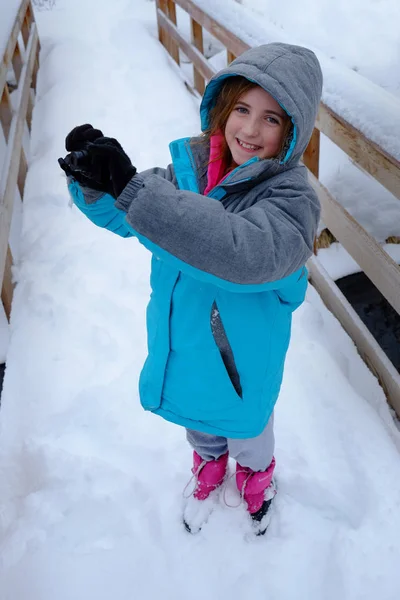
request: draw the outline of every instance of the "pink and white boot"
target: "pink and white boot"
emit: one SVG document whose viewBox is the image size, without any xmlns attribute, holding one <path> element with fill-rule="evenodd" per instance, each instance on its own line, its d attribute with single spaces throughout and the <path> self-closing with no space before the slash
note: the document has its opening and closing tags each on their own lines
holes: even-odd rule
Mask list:
<svg viewBox="0 0 400 600">
<path fill-rule="evenodd" d="M 247 467 L 244 467 L 237 463 L 236 472 L 236 481 L 239 492 L 246 503 L 248 512 L 251 518 L 254 531 L 256 535 L 261 535 L 265 534 L 271 518 L 270 509 L 271 503 L 276 494 L 276 489 L 273 478 L 275 466 L 275 459 L 273 458 L 271 463 L 265 471 L 256 472 Z"/>
<path fill-rule="evenodd" d="M 190 533 L 197 533 L 208 519 L 217 501 L 217 496 L 214 492 L 220 487 L 224 480 L 226 473 L 228 461 L 228 452 L 221 456 L 217 459 L 208 461 L 202 459 L 196 451 L 194 451 L 192 473 L 195 480 L 195 487 L 193 492 L 186 499 L 186 503 L 183 514 L 183 521 L 186 528 Z"/>
</svg>

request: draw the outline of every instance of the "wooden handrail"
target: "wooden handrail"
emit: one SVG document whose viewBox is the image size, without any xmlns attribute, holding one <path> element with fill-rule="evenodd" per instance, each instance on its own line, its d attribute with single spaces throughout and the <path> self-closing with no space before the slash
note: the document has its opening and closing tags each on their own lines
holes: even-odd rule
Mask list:
<svg viewBox="0 0 400 600">
<path fill-rule="evenodd" d="M 387 299 L 396 311 L 400 314 L 400 268 L 376 241 L 346 210 L 329 192 L 313 174 L 309 172 L 309 180 L 319 196 L 322 210 L 321 217 L 330 230 L 354 259 L 378 289 L 382 291 Z"/>
<path fill-rule="evenodd" d="M 328 107 L 325 104 L 321 103 L 315 126 L 345 152 L 350 158 L 378 181 L 389 191 L 400 200 L 400 162 L 375 143 L 367 138 L 363 134 Z"/>
<path fill-rule="evenodd" d="M 9 244 L 9 235 L 15 195 L 17 186 L 22 199 L 27 169 L 27 161 L 23 146 L 23 136 L 26 123 L 30 131 L 33 102 L 33 97 L 38 67 L 39 41 L 37 29 L 30 0 L 22 0 L 12 29 L 8 41 L 0 69 L 0 122 L 6 142 L 6 150 L 4 162 L 1 166 L 0 193 L 0 279 L 2 291 L 1 295 L 6 315 L 10 316 L 13 287 L 11 274 L 12 256 Z M 7 74 L 12 67 L 17 83 L 17 88 L 13 93 L 16 98 L 12 101 L 7 80 Z M 24 47 L 20 44 L 19 34 L 21 34 Z"/>
</svg>

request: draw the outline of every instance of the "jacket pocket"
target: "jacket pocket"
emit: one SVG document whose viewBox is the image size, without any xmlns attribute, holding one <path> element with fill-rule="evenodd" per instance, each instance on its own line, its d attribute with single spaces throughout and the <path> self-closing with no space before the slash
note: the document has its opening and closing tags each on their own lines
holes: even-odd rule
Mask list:
<svg viewBox="0 0 400 600">
<path fill-rule="evenodd" d="M 214 300 L 211 309 L 210 321 L 212 334 L 216 345 L 219 351 L 225 370 L 236 393 L 241 399 L 243 398 L 241 382 L 239 373 L 237 369 L 232 349 L 226 334 L 222 321 L 218 307 Z"/>
</svg>

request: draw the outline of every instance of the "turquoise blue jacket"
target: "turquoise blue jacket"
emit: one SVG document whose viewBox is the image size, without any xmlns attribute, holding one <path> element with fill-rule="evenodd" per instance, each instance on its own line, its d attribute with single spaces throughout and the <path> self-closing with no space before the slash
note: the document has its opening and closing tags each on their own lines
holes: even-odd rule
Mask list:
<svg viewBox="0 0 400 600">
<path fill-rule="evenodd" d="M 274 96 L 290 115 L 293 125 L 292 142 L 280 160 L 253 159 L 233 170 L 224 181 L 205 196 L 208 146 L 204 139 L 182 139 L 171 143 L 172 164 L 166 169 L 156 168 L 134 176 L 115 203 L 111 196 L 83 188 L 74 180 L 70 180 L 69 189 L 76 206 L 98 226 L 106 228 L 124 237 L 134 236 L 153 253 L 151 269 L 151 296 L 147 311 L 148 355 L 140 377 L 139 390 L 143 407 L 173 422 L 191 429 L 232 438 L 249 438 L 259 435 L 266 425 L 275 405 L 281 385 L 285 358 L 290 338 L 292 313 L 303 301 L 307 285 L 306 260 L 310 255 L 319 217 L 319 204 L 299 160 L 311 131 L 319 100 L 317 91 L 312 108 L 290 105 L 286 86 L 279 95 L 278 79 L 282 79 L 279 57 L 292 67 L 287 77 L 293 82 L 302 66 L 298 61 L 311 60 L 307 50 L 304 57 L 295 47 L 271 43 L 267 53 L 249 53 L 252 63 L 251 78 Z M 218 88 L 218 76 L 210 82 L 203 99 L 202 116 L 206 128 L 207 115 Z M 241 56 L 219 78 L 237 74 L 245 75 L 250 60 L 240 61 Z M 272 77 L 276 84 L 272 91 L 269 81 Z M 271 59 L 266 69 L 266 54 Z"/>
</svg>

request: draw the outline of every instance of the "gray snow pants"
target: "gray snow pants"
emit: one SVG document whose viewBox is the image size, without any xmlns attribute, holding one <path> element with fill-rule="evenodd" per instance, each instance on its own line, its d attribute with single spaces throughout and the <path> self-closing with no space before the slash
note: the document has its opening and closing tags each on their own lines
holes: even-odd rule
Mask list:
<svg viewBox="0 0 400 600">
<path fill-rule="evenodd" d="M 267 469 L 273 459 L 275 439 L 274 438 L 273 423 L 274 419 L 272 414 L 267 425 L 261 434 L 257 437 L 245 439 L 235 439 L 222 437 L 187 429 L 187 439 L 189 443 L 198 454 L 205 460 L 212 460 L 217 458 L 229 451 L 230 456 L 236 460 L 241 466 L 248 467 L 255 471 L 263 471 Z"/>
</svg>

